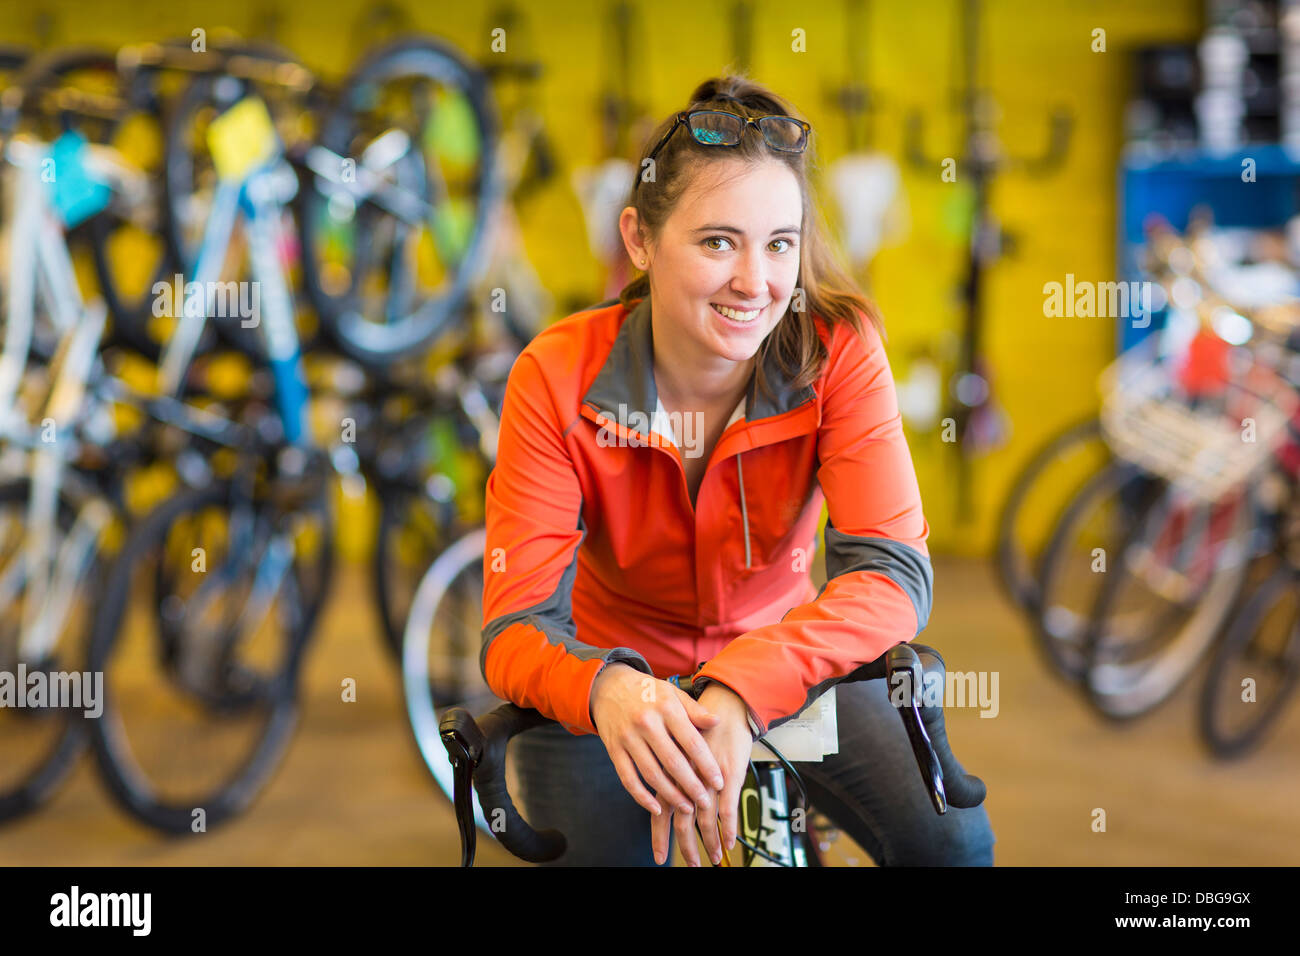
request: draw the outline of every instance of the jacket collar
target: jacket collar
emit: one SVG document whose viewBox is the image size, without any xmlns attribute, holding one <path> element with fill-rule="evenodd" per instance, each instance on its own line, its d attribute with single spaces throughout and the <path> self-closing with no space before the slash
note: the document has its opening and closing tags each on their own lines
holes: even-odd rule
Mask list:
<svg viewBox="0 0 1300 956">
<path fill-rule="evenodd" d="M 658 399 L 654 376 L 651 301 L 648 295 L 636 302 L 624 319 L 611 349 L 599 373 L 583 398 L 583 404 L 618 420 L 620 404 L 627 414 L 638 410 L 646 421 L 653 421 Z M 766 379 L 773 394 L 770 399 L 758 389 L 756 373 L 752 372 L 746 392 L 745 421 L 754 422 L 781 415 L 813 400 L 816 392 L 810 385 L 797 389 L 770 352 L 763 363 Z"/>
</svg>

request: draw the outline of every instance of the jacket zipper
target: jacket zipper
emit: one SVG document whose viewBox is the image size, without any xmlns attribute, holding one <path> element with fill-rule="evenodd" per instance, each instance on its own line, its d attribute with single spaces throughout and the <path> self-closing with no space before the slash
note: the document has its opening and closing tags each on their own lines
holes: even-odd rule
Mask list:
<svg viewBox="0 0 1300 956">
<path fill-rule="evenodd" d="M 751 569 L 751 548 L 748 524 L 747 508 L 743 478 L 743 469 L 741 463 L 742 453 L 738 452 L 736 456 L 742 515 L 742 523 L 744 531 L 745 555 L 745 569 Z"/>
</svg>

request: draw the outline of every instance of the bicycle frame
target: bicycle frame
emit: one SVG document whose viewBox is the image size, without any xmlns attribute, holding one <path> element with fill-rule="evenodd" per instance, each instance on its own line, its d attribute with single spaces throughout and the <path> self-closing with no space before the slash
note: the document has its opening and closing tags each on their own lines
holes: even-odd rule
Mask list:
<svg viewBox="0 0 1300 956">
<path fill-rule="evenodd" d="M 742 865 L 748 867 L 809 867 L 807 842 L 810 811 L 801 801 L 792 801 L 788 790 L 785 766 L 774 758 L 762 758 L 754 756 L 751 774 L 747 776 L 741 790 L 739 806 L 739 830 L 745 841 L 763 852 L 766 857 L 747 847 L 742 847 Z"/>
<path fill-rule="evenodd" d="M 200 308 L 181 307 L 178 325 L 162 355 L 160 380 L 163 394 L 179 397 L 184 379 L 216 301 L 217 289 L 237 221 L 242 221 L 248 244 L 246 256 L 263 306 L 258 320 L 275 383 L 275 404 L 289 445 L 312 447 L 307 425 L 308 392 L 296 324 L 294 297 L 279 254 L 288 241 L 283 225 L 283 214 L 298 189 L 297 177 L 277 139 L 268 158 L 241 178 L 219 179 L 195 262 L 189 271 L 202 293 Z M 346 181 L 341 172 L 344 158 L 321 146 L 310 147 L 295 160 L 353 202 L 370 198 L 404 222 L 426 219 L 434 208 L 418 196 L 383 179 L 380 174 L 409 150 L 409 142 L 400 131 L 392 131 L 372 144 L 355 169 L 357 182 Z"/>
<path fill-rule="evenodd" d="M 286 202 L 293 197 L 286 184 L 291 175 L 277 150 L 275 158 L 240 180 L 219 180 L 197 259 L 191 274 L 202 293 L 201 308 L 191 308 L 188 301 L 181 306 L 178 324 L 163 353 L 160 368 L 161 391 L 166 395 L 177 398 L 217 298 L 219 280 L 236 223 L 242 216 L 248 241 L 248 257 L 261 302 L 266 304 L 257 318 L 265 342 L 275 382 L 275 402 L 287 442 L 292 445 L 310 445 L 307 426 L 307 390 L 294 314 L 293 298 L 278 253 L 285 240 L 281 218 Z"/>
<path fill-rule="evenodd" d="M 3 349 L 0 358 L 0 413 L 7 427 L 18 427 L 15 404 L 35 332 L 35 306 L 38 295 L 46 304 L 55 332 L 62 335 L 77 324 L 84 310 L 70 255 L 59 224 L 50 207 L 46 184 L 41 177 L 47 151 L 44 145 L 16 138 L 7 144 L 3 156 L 16 181 L 14 214 L 8 237 L 10 256 L 8 275 L 9 302 Z"/>
</svg>

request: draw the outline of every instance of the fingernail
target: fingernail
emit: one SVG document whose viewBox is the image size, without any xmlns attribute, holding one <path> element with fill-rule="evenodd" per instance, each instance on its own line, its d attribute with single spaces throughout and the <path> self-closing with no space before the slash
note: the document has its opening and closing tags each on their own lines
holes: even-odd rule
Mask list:
<svg viewBox="0 0 1300 956">
<path fill-rule="evenodd" d="M 714 788 L 719 790 L 723 788 L 724 784 L 724 779 L 720 776 L 715 776 L 712 781 Z"/>
<path fill-rule="evenodd" d="M 658 816 L 662 814 L 661 808 L 656 802 L 652 807 L 652 811 L 654 815 Z"/>
<path fill-rule="evenodd" d="M 684 814 L 688 814 L 693 810 L 690 804 L 682 803 L 678 808 L 679 812 Z"/>
<path fill-rule="evenodd" d="M 721 862 L 721 851 L 713 853 L 712 860 L 715 866 Z"/>
<path fill-rule="evenodd" d="M 734 849 L 736 838 L 734 835 L 729 835 L 728 840 L 727 847 L 729 850 Z"/>
</svg>

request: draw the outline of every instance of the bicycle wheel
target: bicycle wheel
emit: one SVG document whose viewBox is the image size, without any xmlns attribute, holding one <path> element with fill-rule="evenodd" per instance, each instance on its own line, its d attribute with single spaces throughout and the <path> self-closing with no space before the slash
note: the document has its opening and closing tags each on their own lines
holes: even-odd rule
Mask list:
<svg viewBox="0 0 1300 956">
<path fill-rule="evenodd" d="M 202 489 L 184 490 L 158 507 L 129 538 L 107 581 L 107 597 L 91 637 L 90 667 L 104 673 L 104 707 L 101 719 L 91 722 L 91 738 L 103 778 L 115 800 L 135 818 L 166 833 L 185 833 L 211 829 L 245 810 L 265 787 L 286 752 L 297 718 L 297 681 L 300 658 L 316 618 L 305 595 L 325 592 L 332 562 L 331 530 L 324 496 L 291 511 L 235 491 L 226 482 Z"/>
<path fill-rule="evenodd" d="M 1069 427 L 1036 452 L 1014 482 L 999 516 L 996 551 L 999 580 L 1009 600 L 1032 615 L 1038 612 L 1040 593 L 1037 571 L 1052 528 L 1087 479 L 1098 472 L 1111 458 L 1102 438 L 1099 419 L 1093 418 Z"/>
<path fill-rule="evenodd" d="M 166 236 L 166 205 L 163 185 L 166 102 L 175 95 L 175 79 L 154 72 L 140 72 L 123 77 L 123 109 L 104 140 L 138 176 L 140 195 L 128 197 L 115 193 L 107 208 L 87 222 L 99 287 L 113 318 L 113 339 L 148 359 L 156 362 L 171 331 L 168 320 L 154 315 L 158 288 L 173 283 L 174 274 L 180 271 Z"/>
<path fill-rule="evenodd" d="M 479 667 L 482 627 L 483 567 L 486 531 L 479 527 L 452 543 L 430 566 L 414 596 L 403 638 L 402 679 L 406 710 L 417 748 L 437 787 L 450 803 L 453 792 L 452 769 L 437 726 L 442 713 L 451 706 L 465 707 L 473 714 L 484 713 L 502 702 L 487 686 Z M 475 822 L 485 832 L 491 834 L 475 792 Z"/>
<path fill-rule="evenodd" d="M 403 631 L 410 614 L 413 596 L 419 585 L 421 568 L 426 569 L 451 540 L 451 514 L 444 504 L 416 491 L 401 487 L 389 486 L 379 489 L 381 508 L 372 561 L 372 584 L 383 627 L 385 642 L 399 664 L 402 656 Z"/>
<path fill-rule="evenodd" d="M 24 607 L 31 598 L 26 566 L 27 550 L 31 542 L 26 520 L 31 483 L 24 478 L 0 484 L 0 671 L 17 681 L 20 673 L 27 675 L 14 692 L 25 693 L 34 674 L 45 674 L 44 686 L 56 687 L 55 675 L 78 670 L 84 641 L 94 611 L 102 566 L 101 537 L 81 537 L 85 524 L 78 524 L 79 502 L 61 493 L 58 509 L 59 546 L 63 548 L 59 565 L 67 574 L 58 590 L 66 598 L 52 603 L 62 611 L 50 649 L 33 658 L 32 652 L 19 649 Z M 52 706 L 48 699 L 40 706 L 0 706 L 0 822 L 18 817 L 43 805 L 66 779 L 86 745 L 80 709 Z"/>
<path fill-rule="evenodd" d="M 489 83 L 479 68 L 449 45 L 431 38 L 409 38 L 390 44 L 366 58 L 346 81 L 340 99 L 322 129 L 320 143 L 337 157 L 324 160 L 333 164 L 352 164 L 334 179 L 318 171 L 300 192 L 304 279 L 309 296 L 340 348 L 359 361 L 381 365 L 427 347 L 458 315 L 483 270 L 492 212 L 502 193 L 497 153 L 498 125 Z M 365 180 L 372 177 L 415 203 L 403 213 L 385 205 Z"/>
<path fill-rule="evenodd" d="M 1123 462 L 1113 462 L 1085 483 L 1057 520 L 1042 558 L 1037 577 L 1039 590 L 1034 641 L 1053 670 L 1072 683 L 1080 681 L 1085 674 L 1084 639 L 1088 622 L 1102 582 L 1098 559 L 1114 551 L 1138 513 L 1164 483 Z"/>
<path fill-rule="evenodd" d="M 1234 493 L 1210 505 L 1187 501 L 1176 487 L 1167 486 L 1133 523 L 1120 547 L 1114 551 L 1084 638 L 1087 698 L 1097 711 L 1110 719 L 1123 720 L 1140 716 L 1162 703 L 1185 681 L 1213 644 L 1242 590 L 1255 548 L 1255 511 L 1253 497 L 1247 492 Z"/>
<path fill-rule="evenodd" d="M 393 428 L 382 442 L 371 469 L 381 509 L 372 566 L 372 580 L 386 638 L 399 664 L 402 656 L 402 635 L 411 610 L 411 601 L 426 570 L 447 545 L 483 521 L 483 497 L 490 465 L 479 452 L 479 434 L 458 409 L 439 407 L 426 417 L 417 417 Z"/>
<path fill-rule="evenodd" d="M 152 359 L 158 357 L 159 345 L 146 329 L 155 283 L 169 277 L 173 268 L 163 236 L 161 191 L 156 185 L 161 169 L 161 92 L 147 75 L 121 76 L 114 53 L 94 48 L 72 48 L 32 59 L 15 82 L 23 88 L 22 108 L 26 125 L 44 139 L 53 140 L 70 131 L 79 134 L 90 144 L 113 147 L 115 162 L 131 174 L 130 198 L 115 190 L 104 207 L 70 229 L 69 240 L 89 244 L 100 291 L 112 315 L 114 339 Z"/>
<path fill-rule="evenodd" d="M 1247 601 L 1214 653 L 1202 691 L 1198 724 L 1204 742 L 1214 755 L 1225 759 L 1242 756 L 1257 746 L 1284 710 L 1300 681 L 1300 576 L 1295 568 L 1285 565 L 1276 569 Z"/>
</svg>

